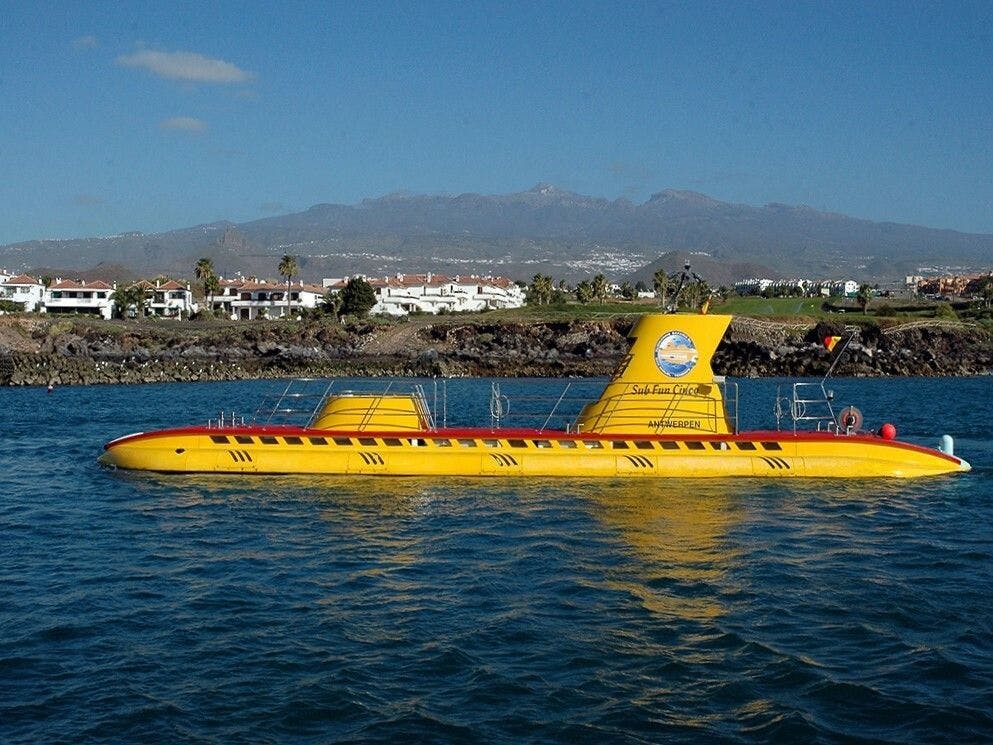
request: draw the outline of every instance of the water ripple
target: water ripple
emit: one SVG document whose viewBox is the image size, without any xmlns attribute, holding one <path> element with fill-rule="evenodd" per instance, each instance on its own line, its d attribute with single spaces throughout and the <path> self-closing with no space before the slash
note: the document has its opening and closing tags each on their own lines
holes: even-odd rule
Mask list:
<svg viewBox="0 0 993 745">
<path fill-rule="evenodd" d="M 310 478 L 166 477 L 106 472 L 91 462 L 103 441 L 135 427 L 134 412 L 146 411 L 166 425 L 172 412 L 239 408 L 253 383 L 58 390 L 52 398 L 30 390 L 1 392 L 5 409 L 37 412 L 9 425 L 0 461 L 8 480 L 0 517 L 0 742 L 174 740 L 194 742 L 377 741 L 479 742 L 956 742 L 993 740 L 993 460 L 989 424 L 971 417 L 956 445 L 978 468 L 965 478 L 859 483 L 722 481 L 600 482 Z M 878 381 L 844 382 L 876 394 L 905 431 L 924 437 L 949 404 L 945 381 L 897 381 L 904 395 L 886 398 Z M 987 400 L 989 379 L 956 383 L 965 398 Z"/>
</svg>

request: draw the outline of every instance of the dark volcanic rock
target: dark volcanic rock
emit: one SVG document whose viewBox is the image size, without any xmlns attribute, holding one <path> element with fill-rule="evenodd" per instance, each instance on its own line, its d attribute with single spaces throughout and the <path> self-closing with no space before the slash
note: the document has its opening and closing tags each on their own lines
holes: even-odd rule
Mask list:
<svg viewBox="0 0 993 745">
<path fill-rule="evenodd" d="M 84 384 L 237 379 L 298 376 L 608 376 L 626 352 L 631 320 L 555 322 L 468 322 L 434 322 L 420 327 L 384 326 L 366 322 L 346 327 L 328 323 L 219 324 L 188 327 L 168 324 L 128 326 L 64 320 L 44 323 L 28 332 L 35 351 L 22 350 L 0 354 L 0 385 Z M 836 374 L 864 376 L 989 374 L 993 369 L 993 340 L 981 327 L 918 325 L 887 330 L 874 326 L 864 328 L 837 366 Z M 820 338 L 844 329 L 830 324 L 805 327 L 735 322 L 714 355 L 713 366 L 717 374 L 739 377 L 824 375 L 832 359 Z M 374 354 L 362 351 L 371 339 L 405 333 L 397 346 Z"/>
</svg>

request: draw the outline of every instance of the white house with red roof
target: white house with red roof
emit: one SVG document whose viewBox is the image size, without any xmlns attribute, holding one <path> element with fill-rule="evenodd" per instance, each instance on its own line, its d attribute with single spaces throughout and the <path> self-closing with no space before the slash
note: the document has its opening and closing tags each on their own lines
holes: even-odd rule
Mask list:
<svg viewBox="0 0 993 745">
<path fill-rule="evenodd" d="M 273 319 L 287 317 L 295 317 L 301 310 L 316 308 L 323 295 L 323 288 L 306 284 L 301 281 L 291 283 L 288 291 L 286 283 L 259 281 L 253 277 L 248 279 L 220 280 L 220 291 L 212 297 L 212 306 L 214 310 L 222 309 L 233 320 Z M 287 290 L 290 294 L 287 303 Z"/>
<path fill-rule="evenodd" d="M 469 275 L 457 275 L 452 277 L 430 273 L 424 274 L 398 274 L 392 277 L 376 278 L 365 278 L 376 292 L 377 302 L 370 313 L 403 316 L 411 313 L 468 312 L 493 309 L 522 307 L 525 302 L 524 290 L 511 280 L 501 277 Z M 324 286 L 332 292 L 339 292 L 347 283 L 348 279 L 324 279 Z"/>
<path fill-rule="evenodd" d="M 176 319 L 187 318 L 198 310 L 198 306 L 193 300 L 193 295 L 189 283 L 183 285 L 173 280 L 156 279 L 154 284 L 147 280 L 141 280 L 131 285 L 128 289 L 132 290 L 136 288 L 140 289 L 144 296 L 144 315 Z M 123 314 L 133 318 L 139 310 L 134 304 L 125 309 Z"/>
<path fill-rule="evenodd" d="M 0 300 L 5 300 L 20 305 L 25 312 L 32 312 L 38 310 L 42 307 L 45 291 L 43 283 L 37 278 L 22 274 L 8 277 L 4 282 L 0 283 Z"/>
<path fill-rule="evenodd" d="M 113 316 L 115 305 L 113 294 L 116 287 L 99 280 L 89 282 L 72 280 L 60 280 L 48 288 L 44 296 L 44 307 L 47 313 L 61 314 L 72 313 L 98 315 L 108 320 Z"/>
<path fill-rule="evenodd" d="M 159 279 L 151 290 L 151 301 L 148 306 L 151 314 L 164 317 L 178 319 L 188 316 L 197 311 L 198 307 L 194 302 L 190 284 L 183 285 L 173 280 L 162 282 Z"/>
</svg>

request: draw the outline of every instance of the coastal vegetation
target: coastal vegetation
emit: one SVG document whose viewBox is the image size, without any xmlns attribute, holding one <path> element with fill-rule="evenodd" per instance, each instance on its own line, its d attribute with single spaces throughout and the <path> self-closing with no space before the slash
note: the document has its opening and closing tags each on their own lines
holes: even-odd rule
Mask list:
<svg viewBox="0 0 993 745">
<path fill-rule="evenodd" d="M 376 297 L 374 289 L 364 278 L 354 277 L 347 282 L 340 294 L 340 303 L 336 311 L 338 315 L 348 316 L 363 317 L 369 312 L 376 303 Z"/>
<path fill-rule="evenodd" d="M 287 289 L 286 293 L 287 315 L 290 315 L 291 299 L 290 288 L 292 277 L 298 274 L 299 270 L 296 258 L 290 255 L 284 255 L 280 261 L 278 267 L 278 271 L 280 275 L 286 278 L 286 283 Z"/>
</svg>

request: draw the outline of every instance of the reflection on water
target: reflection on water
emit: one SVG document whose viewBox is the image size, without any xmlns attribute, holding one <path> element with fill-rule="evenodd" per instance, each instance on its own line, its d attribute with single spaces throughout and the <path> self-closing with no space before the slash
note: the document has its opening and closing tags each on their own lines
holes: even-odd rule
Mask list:
<svg viewBox="0 0 993 745">
<path fill-rule="evenodd" d="M 742 503 L 747 497 L 748 488 L 742 489 L 740 481 L 668 479 L 664 481 L 613 481 L 588 489 L 594 515 L 606 527 L 613 531 L 632 549 L 637 568 L 633 570 L 640 581 L 625 581 L 620 588 L 637 595 L 648 609 L 661 616 L 671 615 L 699 619 L 712 618 L 724 612 L 721 597 L 734 589 L 727 587 L 727 570 L 740 555 L 731 532 L 744 516 Z"/>
</svg>

